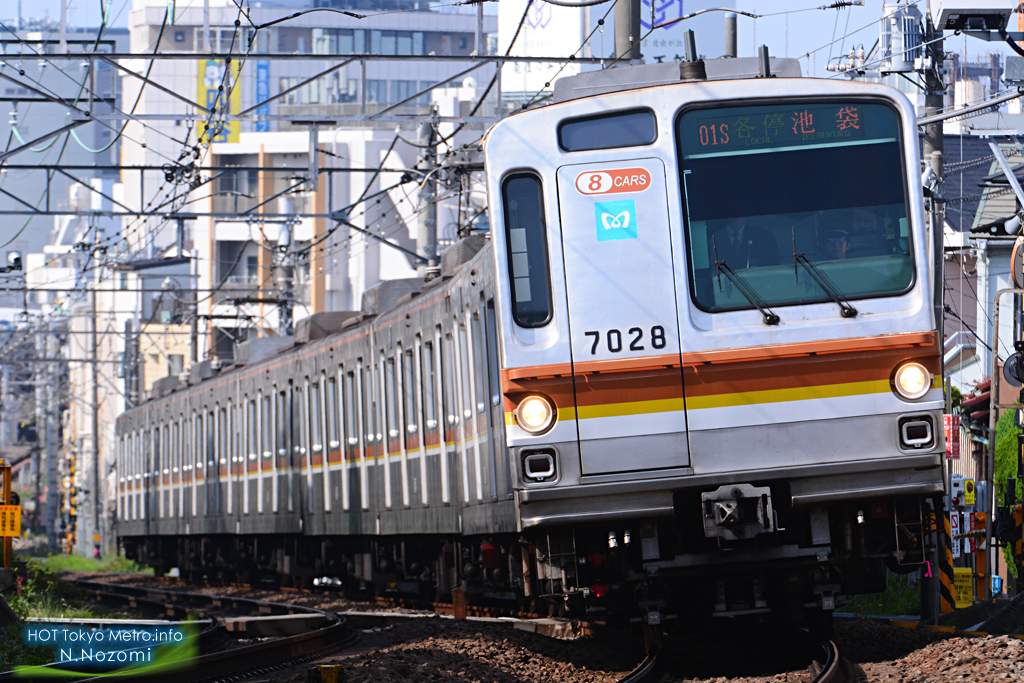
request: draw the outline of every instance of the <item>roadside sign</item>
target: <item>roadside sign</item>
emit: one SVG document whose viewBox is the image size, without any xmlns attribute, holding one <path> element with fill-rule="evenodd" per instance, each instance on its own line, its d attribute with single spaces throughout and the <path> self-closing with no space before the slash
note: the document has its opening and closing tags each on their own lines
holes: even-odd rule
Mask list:
<svg viewBox="0 0 1024 683">
<path fill-rule="evenodd" d="M 974 478 L 964 479 L 964 491 L 965 505 L 970 506 L 975 505 L 975 482 Z"/>
<path fill-rule="evenodd" d="M 961 532 L 960 513 L 953 510 L 950 514 L 950 531 L 952 555 L 954 559 L 961 557 L 961 544 L 959 536 Z"/>
<path fill-rule="evenodd" d="M 973 606 L 973 569 L 966 567 L 956 567 L 954 570 L 954 596 L 957 610 L 968 607 Z"/>
<path fill-rule="evenodd" d="M 21 537 L 21 506 L 15 505 L 0 505 L 0 537 Z"/>
</svg>

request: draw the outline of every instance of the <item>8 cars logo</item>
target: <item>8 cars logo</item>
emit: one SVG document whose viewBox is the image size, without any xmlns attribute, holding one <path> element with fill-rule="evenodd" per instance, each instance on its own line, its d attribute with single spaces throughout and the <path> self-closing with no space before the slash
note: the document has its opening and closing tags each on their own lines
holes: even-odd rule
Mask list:
<svg viewBox="0 0 1024 683">
<path fill-rule="evenodd" d="M 652 179 L 650 173 L 644 168 L 627 168 L 603 171 L 589 171 L 581 173 L 577 176 L 575 183 L 577 190 L 584 195 L 592 195 L 643 191 L 650 187 Z"/>
</svg>

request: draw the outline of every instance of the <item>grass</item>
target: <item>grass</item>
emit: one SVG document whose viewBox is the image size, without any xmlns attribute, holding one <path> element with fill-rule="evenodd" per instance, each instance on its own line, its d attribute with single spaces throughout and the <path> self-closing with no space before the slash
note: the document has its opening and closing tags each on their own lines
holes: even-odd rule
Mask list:
<svg viewBox="0 0 1024 683">
<path fill-rule="evenodd" d="M 920 613 L 920 586 L 910 584 L 908 575 L 899 575 L 887 571 L 887 586 L 884 592 L 872 594 L 866 594 L 854 596 L 850 603 L 838 609 L 837 612 L 860 614 L 895 615 L 912 615 Z"/>
<path fill-rule="evenodd" d="M 72 571 L 106 573 L 138 573 L 153 574 L 153 569 L 138 564 L 134 561 L 120 556 L 110 556 L 101 560 L 75 555 L 53 555 L 45 558 L 46 566 L 55 571 Z"/>
<path fill-rule="evenodd" d="M 27 560 L 26 578 L 19 577 L 16 586 L 5 595 L 8 603 L 19 619 L 36 618 L 104 618 L 108 616 L 106 610 L 97 610 L 94 604 L 89 601 L 85 593 L 73 585 L 58 578 L 56 572 L 44 562 L 34 557 Z M 0 670 L 9 670 L 16 666 L 44 664 L 54 660 L 53 647 L 29 647 L 23 642 L 20 624 L 0 629 Z"/>
</svg>

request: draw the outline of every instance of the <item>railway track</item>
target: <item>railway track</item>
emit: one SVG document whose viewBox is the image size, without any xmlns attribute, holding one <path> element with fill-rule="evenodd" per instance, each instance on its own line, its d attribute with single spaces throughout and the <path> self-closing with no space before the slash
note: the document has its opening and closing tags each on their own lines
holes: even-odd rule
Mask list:
<svg viewBox="0 0 1024 683">
<path fill-rule="evenodd" d="M 833 641 L 827 641 L 822 644 L 824 656 L 821 662 L 815 662 L 814 668 L 818 669 L 810 683 L 855 683 L 856 679 L 853 669 L 849 662 L 841 657 L 838 647 Z M 667 677 L 664 658 L 659 656 L 658 651 L 653 651 L 632 671 L 618 681 L 618 683 L 659 683 Z"/>
<path fill-rule="evenodd" d="M 125 606 L 131 609 L 171 617 L 180 621 L 192 620 L 200 624 L 199 639 L 199 655 L 169 671 L 160 671 L 147 675 L 146 680 L 152 683 L 225 683 L 263 674 L 317 659 L 354 643 L 359 634 L 342 616 L 314 608 L 235 597 L 215 596 L 150 588 L 141 588 L 90 581 L 73 581 L 101 603 Z M 231 631 L 237 636 L 260 639 L 258 643 L 232 647 Z M 0 673 L 0 680 L 35 680 L 12 672 Z M 101 681 L 105 678 L 82 675 L 79 681 Z M 63 669 L 58 663 L 44 668 Z M 243 615 L 229 617 L 228 612 Z"/>
</svg>

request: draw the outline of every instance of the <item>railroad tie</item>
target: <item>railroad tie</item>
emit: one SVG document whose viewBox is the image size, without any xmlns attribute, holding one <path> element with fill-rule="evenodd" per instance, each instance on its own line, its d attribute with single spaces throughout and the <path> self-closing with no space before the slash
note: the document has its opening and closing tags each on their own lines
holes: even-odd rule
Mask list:
<svg viewBox="0 0 1024 683">
<path fill-rule="evenodd" d="M 940 556 L 940 580 L 939 584 L 940 602 L 940 613 L 952 613 L 955 609 L 953 560 L 951 526 L 949 514 L 942 514 L 945 553 Z"/>
</svg>

